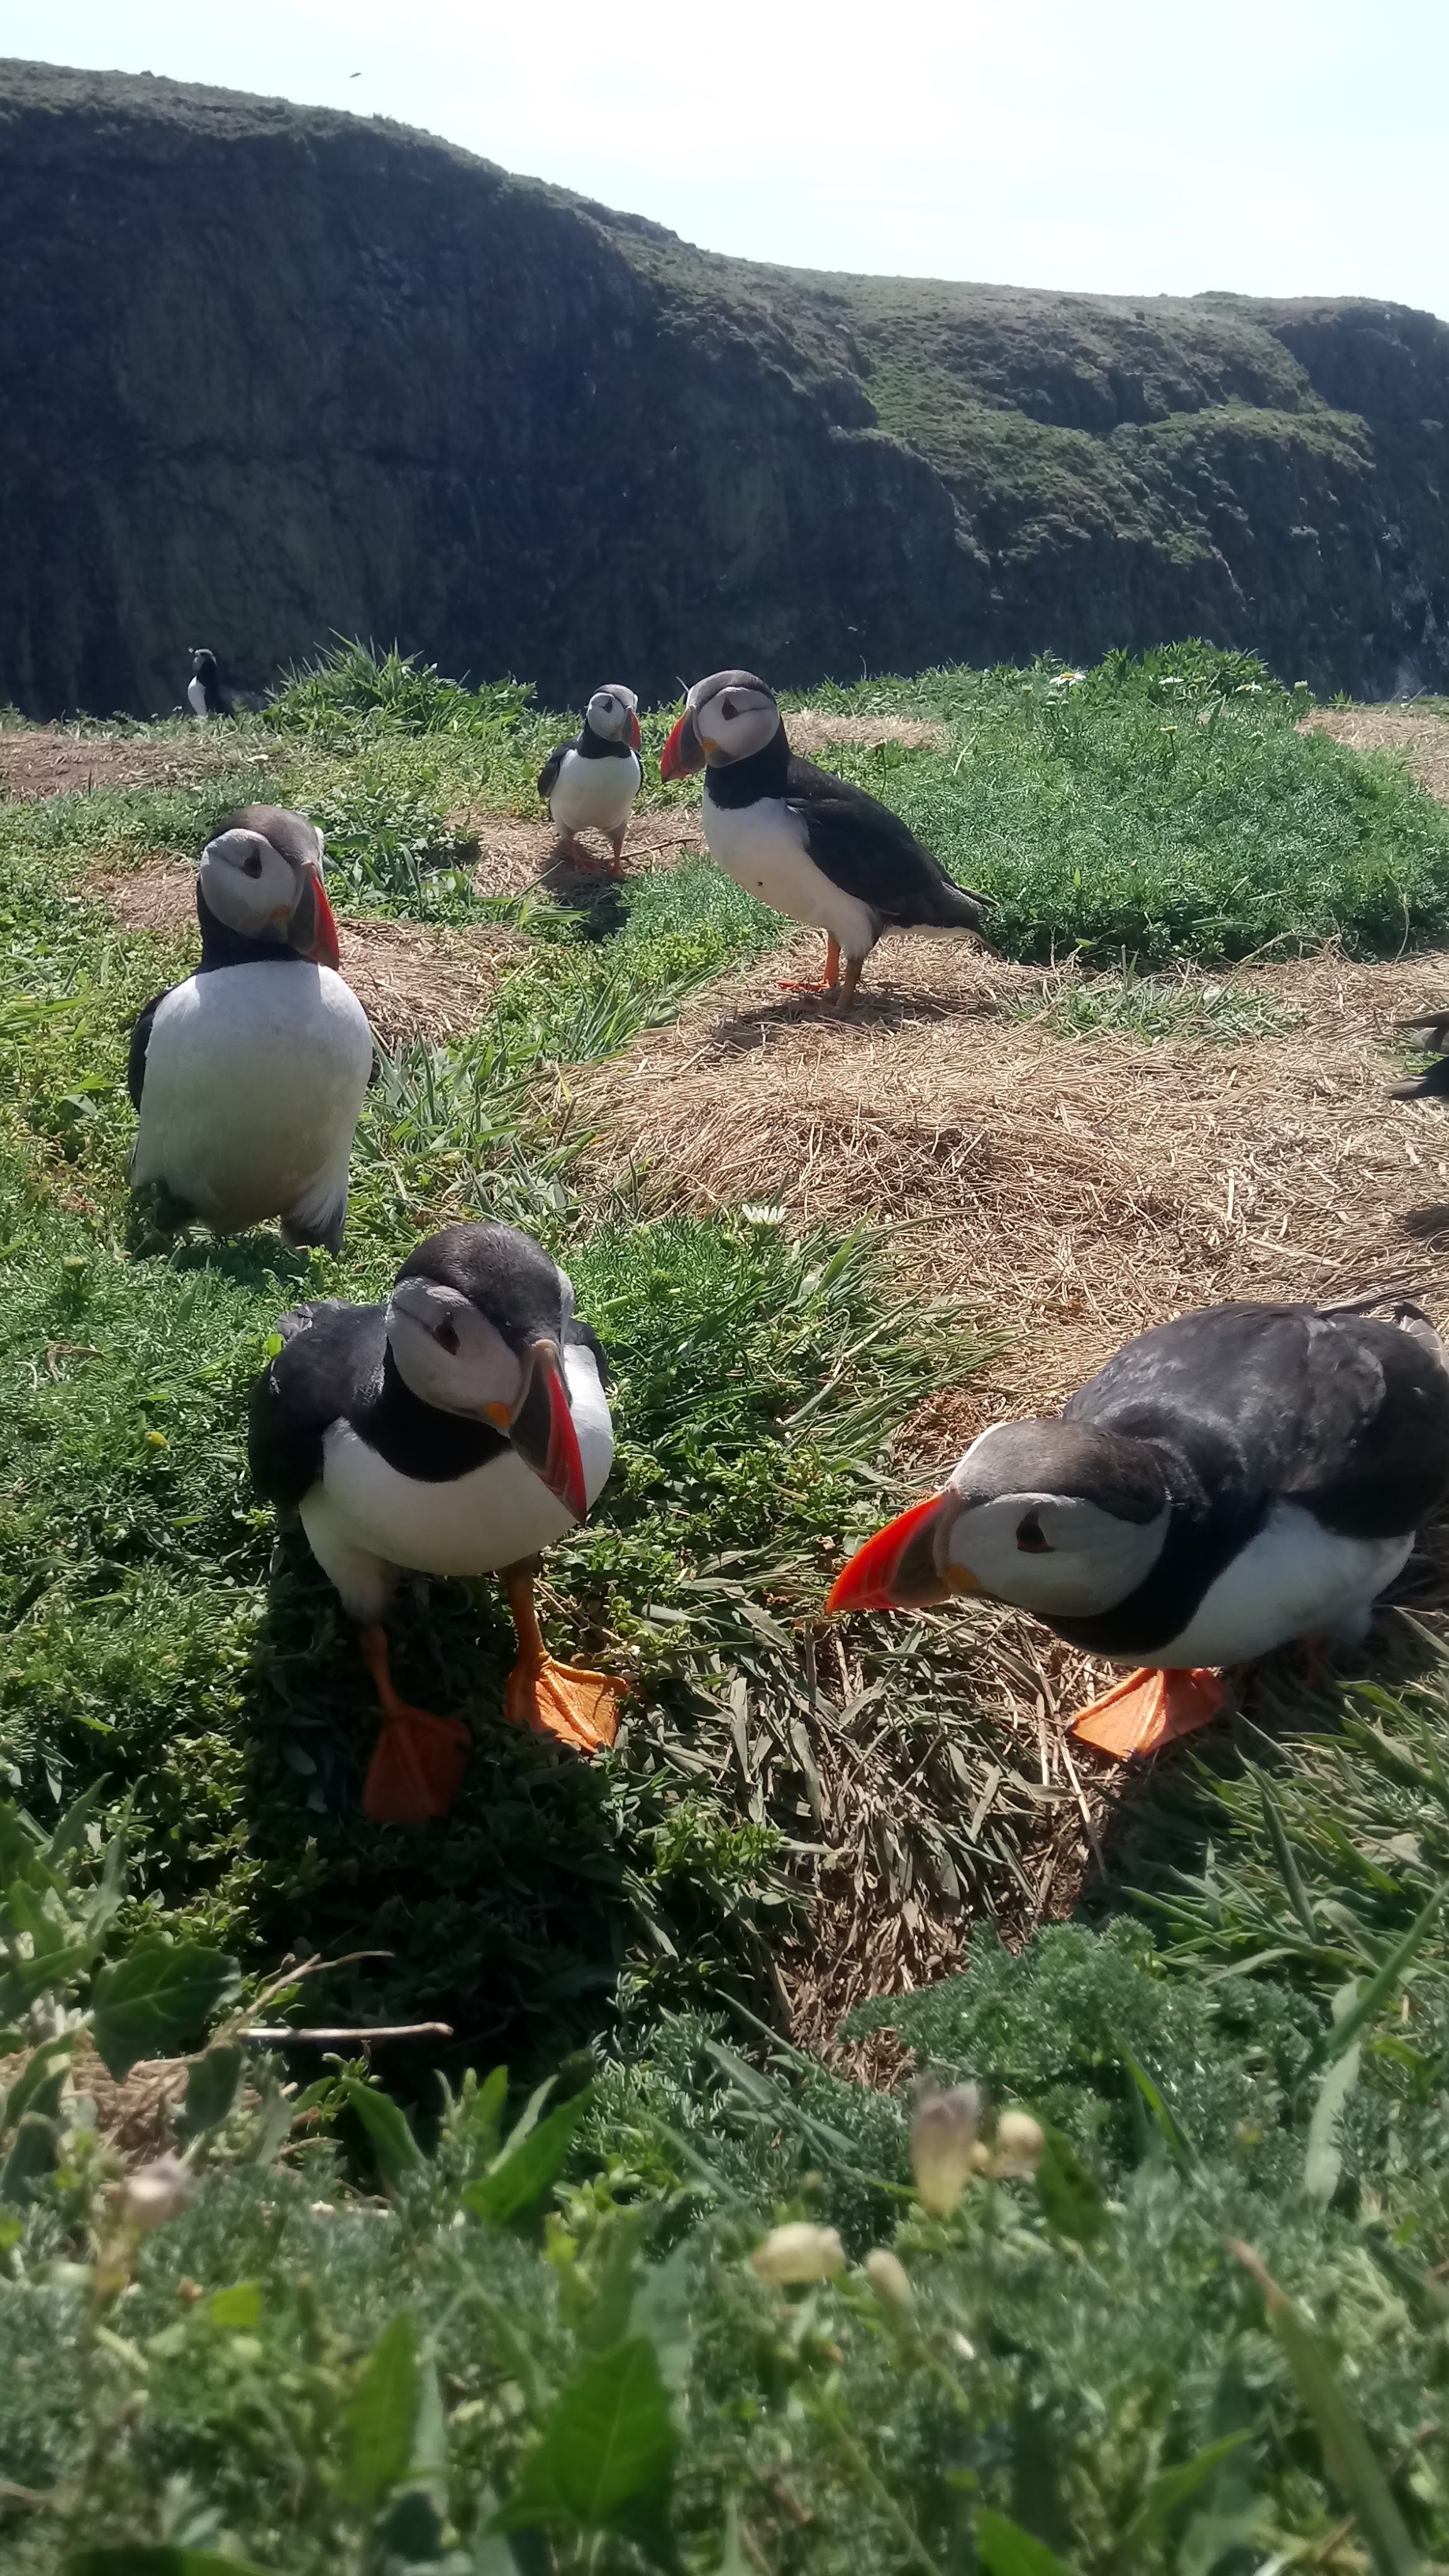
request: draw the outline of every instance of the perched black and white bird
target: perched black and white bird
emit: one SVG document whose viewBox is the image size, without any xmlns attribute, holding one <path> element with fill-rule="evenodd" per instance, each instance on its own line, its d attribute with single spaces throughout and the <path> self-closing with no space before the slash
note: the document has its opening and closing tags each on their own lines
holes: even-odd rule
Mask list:
<svg viewBox="0 0 1449 2576">
<path fill-rule="evenodd" d="M 1207 1723 L 1226 1696 L 1214 1668 L 1248 1662 L 1295 1639 L 1360 1640 L 1376 1598 L 1405 1565 L 1417 1525 L 1449 1492 L 1449 1364 L 1436 1332 L 1419 1310 L 1399 1304 L 1388 1323 L 1365 1309 L 1233 1303 L 1189 1314 L 1131 1341 L 1054 1418 L 998 1424 L 975 1440 L 940 1495 L 906 1512 L 868 1542 L 837 1579 L 826 1606 L 831 1612 L 919 1606 L 978 1591 L 1031 1612 L 1075 1646 L 1139 1668 L 1077 1719 L 1077 1733 L 1122 1759 Z"/>
<path fill-rule="evenodd" d="M 383 1620 L 402 1568 L 445 1577 L 501 1572 L 518 1635 L 518 1656 L 505 1691 L 506 1716 L 587 1753 L 615 1740 L 619 1686 L 601 1674 L 555 1664 L 545 1652 L 532 1597 L 536 1557 L 583 1518 L 611 1471 L 612 1435 L 602 1350 L 589 1328 L 574 1316 L 572 1283 L 531 1239 L 501 1222 L 448 1226 L 420 1245 L 401 1268 L 387 1303 L 362 1307 L 331 1300 L 300 1307 L 280 1320 L 284 1346 L 254 1387 L 248 1451 L 256 1487 L 276 1507 L 296 1506 L 313 1553 L 357 1624 L 385 1720 L 363 1793 L 366 1811 L 378 1821 L 419 1822 L 445 1811 L 463 1775 L 468 1729 L 402 1702 L 391 1681 Z"/>
<path fill-rule="evenodd" d="M 191 648 L 192 675 L 187 684 L 186 698 L 194 716 L 200 721 L 231 715 L 236 710 L 233 692 L 223 684 L 216 655 L 210 648 Z"/>
<path fill-rule="evenodd" d="M 793 989 L 836 990 L 840 1013 L 848 1013 L 865 959 L 885 932 L 895 930 L 940 934 L 983 931 L 984 897 L 957 886 L 899 817 L 863 791 L 792 753 L 777 703 L 766 684 L 751 674 L 731 669 L 695 683 L 661 757 L 661 776 L 668 781 L 705 768 L 702 825 L 712 858 L 744 889 L 787 917 L 824 928 L 829 945 L 821 985 Z"/>
<path fill-rule="evenodd" d="M 252 805 L 231 816 L 202 851 L 196 888 L 203 958 L 195 974 L 148 1003 L 133 1027 L 127 1083 L 140 1123 L 128 1170 L 133 1190 L 158 1184 L 180 1209 L 223 1234 L 278 1218 L 287 1241 L 340 1248 L 345 1227 L 350 1151 L 374 1055 L 364 1008 L 340 974 L 337 929 L 322 882 L 323 836 L 304 816 L 278 808 Z"/>
<path fill-rule="evenodd" d="M 632 808 L 642 780 L 636 693 L 618 684 L 608 684 L 591 696 L 578 737 L 553 751 L 536 784 L 559 832 L 562 853 L 583 873 L 619 873 Z M 610 841 L 614 868 L 588 854 L 576 837 L 584 828 L 595 828 Z"/>
</svg>

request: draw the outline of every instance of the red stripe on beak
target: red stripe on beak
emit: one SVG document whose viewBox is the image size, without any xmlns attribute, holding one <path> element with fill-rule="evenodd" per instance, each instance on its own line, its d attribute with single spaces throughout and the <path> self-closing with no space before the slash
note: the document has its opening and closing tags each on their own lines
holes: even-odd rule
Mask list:
<svg viewBox="0 0 1449 2576">
<path fill-rule="evenodd" d="M 944 1599 L 951 1589 L 975 1587 L 955 1569 L 948 1584 L 935 1566 L 934 1543 L 936 1524 L 955 1513 L 956 1499 L 949 1489 L 899 1515 L 859 1550 L 834 1583 L 825 1606 L 827 1615 L 892 1608 L 920 1607 Z"/>
<path fill-rule="evenodd" d="M 668 736 L 660 761 L 660 779 L 667 782 L 693 774 L 703 763 L 703 756 L 691 711 L 687 709 Z"/>
<path fill-rule="evenodd" d="M 627 735 L 631 747 L 637 755 L 641 749 L 641 737 L 637 714 L 631 710 L 628 715 L 627 726 Z"/>
<path fill-rule="evenodd" d="M 309 870 L 307 890 L 311 898 L 310 921 L 304 910 L 302 922 L 294 925 L 294 935 L 291 943 L 306 959 L 337 971 L 340 966 L 340 949 L 336 922 L 320 876 Z M 304 907 L 308 897 L 304 894 Z"/>
<path fill-rule="evenodd" d="M 511 1438 L 520 1455 L 577 1520 L 584 1519 L 588 1506 L 582 1459 L 572 1414 L 561 1354 L 555 1344 L 544 1339 L 532 1345 L 527 1379 L 511 1425 Z"/>
</svg>

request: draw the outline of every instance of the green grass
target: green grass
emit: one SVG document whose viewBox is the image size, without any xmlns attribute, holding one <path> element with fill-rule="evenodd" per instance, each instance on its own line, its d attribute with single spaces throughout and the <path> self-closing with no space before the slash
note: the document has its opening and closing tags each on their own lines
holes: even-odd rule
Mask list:
<svg viewBox="0 0 1449 2576">
<path fill-rule="evenodd" d="M 120 935 L 84 872 L 194 850 L 221 811 L 250 793 L 323 803 L 349 898 L 406 917 L 468 917 L 446 814 L 487 778 L 528 788 L 523 694 L 475 721 L 436 674 L 351 662 L 352 705 L 313 688 L 307 723 L 238 726 L 235 771 L 199 790 L 106 791 L 0 812 L 0 1769 L 42 1828 L 0 1811 L 0 2056 L 28 2057 L 27 2088 L 0 2113 L 0 2550 L 19 2576 L 227 2576 L 192 2550 L 287 2576 L 624 2576 L 647 2565 L 697 2576 L 977 2576 L 1251 2576 L 1280 2563 L 1399 2570 L 1449 2553 L 1443 2375 L 1449 1937 L 1431 1908 L 1449 1864 L 1441 1678 L 1315 1702 L 1328 1731 L 1246 1768 L 1227 1747 L 1126 1804 L 1117 1873 L 1097 1917 L 1004 1952 L 983 1919 L 1020 1909 L 1041 1802 L 951 1615 L 855 1624 L 845 1704 L 816 1668 L 815 1614 L 841 1554 L 901 1492 L 892 1444 L 939 1384 L 969 1378 L 990 1335 L 894 1295 L 880 1244 L 791 1232 L 765 1208 L 659 1221 L 629 1195 L 584 1191 L 569 1068 L 612 1053 L 780 928 L 701 861 L 605 892 L 586 914 L 514 905 L 526 949 L 469 1037 L 385 1060 L 360 1126 L 346 1257 L 286 1254 L 270 1234 L 136 1255 L 124 1186 L 126 1021 L 192 946 Z M 564 1764 L 500 1719 L 509 1632 L 492 1586 L 442 1583 L 398 1602 L 394 1663 L 404 1690 L 472 1721 L 470 1772 L 445 1831 L 372 1828 L 356 1803 L 374 1723 L 354 1639 L 295 1530 L 277 1537 L 244 1474 L 244 1401 L 279 1310 L 304 1294 L 379 1295 L 422 1230 L 484 1211 L 528 1225 L 565 1264 L 613 1359 L 618 1464 L 590 1524 L 548 1557 L 542 1599 L 550 1641 L 632 1681 L 620 1745 L 592 1767 Z M 1436 901 L 1439 823 L 1390 766 L 1321 755 L 1248 665 L 1188 652 L 1058 685 L 1052 671 L 869 684 L 836 700 L 943 716 L 948 754 L 843 752 L 839 763 L 903 806 L 929 790 L 960 835 L 994 802 L 1021 826 L 1020 946 L 1050 868 L 1134 825 L 1160 876 L 1190 839 L 1203 902 L 1256 795 L 1302 939 L 1310 813 L 1359 898 L 1415 846 Z M 1055 2132 L 1039 2182 L 977 2183 L 946 2220 L 912 2204 L 905 2107 L 778 2041 L 780 1959 L 810 1971 L 808 1914 L 823 1864 L 859 1894 L 870 1958 L 945 1907 L 975 1916 L 970 1973 L 856 2013 L 855 2037 L 888 2023 L 921 2062 L 1033 2108 Z M 40 2043 L 128 2008 L 140 2053 L 198 2042 L 235 1980 L 193 1943 L 223 1944 L 245 1983 L 240 2019 L 449 2021 L 455 2040 L 395 2044 L 380 2059 L 414 2126 L 326 2059 L 250 2057 L 247 2101 L 225 2031 L 196 2082 L 191 2206 L 144 2241 L 126 2237 L 93 2134 Z M 1237 983 L 1126 970 L 1065 986 L 1050 1026 L 1237 1042 L 1282 1023 Z M 848 2268 L 810 2291 L 768 2290 L 745 2257 L 776 2220 L 838 2227 Z M 281 1957 L 373 1952 L 265 2005 L 250 1999 Z M 893 2242 L 915 2288 L 909 2318 L 881 2306 L 859 2264 Z M 1246 2238 L 1299 2305 L 1275 2326 L 1224 2237 Z M 48 1860 L 40 1847 L 77 1793 L 84 1808 Z M 130 1845 L 124 1893 L 102 1858 L 114 1833 Z M 522 2082 L 563 2065 L 530 2111 Z M 1086 913 L 1074 883 L 1052 938 Z"/>
<path fill-rule="evenodd" d="M 1178 1039 L 1231 1045 L 1284 1033 L 1300 1016 L 1237 982 L 1221 982 L 1188 972 L 1169 976 L 1139 975 L 1130 970 L 1068 981 L 1045 1001 L 1029 996 L 1008 997 L 999 1006 L 1002 1016 L 1046 1028 L 1067 1040 L 1116 1035 L 1150 1046 Z"/>
<path fill-rule="evenodd" d="M 940 674 L 813 695 L 845 711 L 934 715 L 952 726 L 951 750 L 833 751 L 831 761 L 897 808 L 957 878 L 993 896 L 992 935 L 1010 956 L 1057 961 L 1077 950 L 1102 965 L 1126 955 L 1148 970 L 1179 957 L 1210 962 L 1263 954 L 1290 956 L 1338 938 L 1353 955 L 1395 954 L 1449 931 L 1449 816 L 1390 759 L 1352 754 L 1323 734 L 1300 735 L 1293 725 L 1307 698 L 1279 688 L 1251 659 L 1171 647 L 1131 665 L 1117 656 L 1074 684 L 1055 671 Z"/>
</svg>

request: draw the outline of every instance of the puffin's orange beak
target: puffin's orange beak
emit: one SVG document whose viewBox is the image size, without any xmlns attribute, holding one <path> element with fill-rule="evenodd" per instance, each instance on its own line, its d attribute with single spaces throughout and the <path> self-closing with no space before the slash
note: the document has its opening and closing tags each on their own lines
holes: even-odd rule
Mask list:
<svg viewBox="0 0 1449 2576">
<path fill-rule="evenodd" d="M 293 916 L 289 944 L 304 958 L 337 971 L 340 965 L 340 950 L 336 923 L 320 876 L 309 868 L 300 900 Z"/>
<path fill-rule="evenodd" d="M 637 714 L 630 709 L 627 719 L 627 736 L 630 746 L 637 755 L 641 749 L 641 737 Z"/>
<path fill-rule="evenodd" d="M 834 1583 L 825 1606 L 828 1615 L 893 1608 L 924 1607 L 947 1598 L 954 1592 L 981 1589 L 967 1571 L 952 1566 L 944 1575 L 937 1568 L 934 1546 L 939 1529 L 955 1517 L 958 1507 L 956 1495 L 950 1489 L 906 1511 L 881 1530 L 858 1551 Z"/>
<path fill-rule="evenodd" d="M 524 1461 L 577 1520 L 584 1519 L 588 1507 L 582 1459 L 573 1420 L 561 1353 L 555 1343 L 546 1338 L 530 1345 L 523 1388 L 508 1425 L 510 1441 Z"/>
<path fill-rule="evenodd" d="M 699 738 L 692 710 L 688 710 L 672 730 L 664 747 L 660 763 L 660 778 L 666 782 L 694 774 L 705 764 L 705 752 Z"/>
</svg>

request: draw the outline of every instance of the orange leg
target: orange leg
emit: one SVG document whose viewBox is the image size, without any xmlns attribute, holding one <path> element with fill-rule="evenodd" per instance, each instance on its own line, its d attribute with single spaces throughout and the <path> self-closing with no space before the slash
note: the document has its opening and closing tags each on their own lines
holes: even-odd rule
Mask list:
<svg viewBox="0 0 1449 2576">
<path fill-rule="evenodd" d="M 601 857 L 579 842 L 573 842 L 568 852 L 569 861 L 578 874 L 586 877 L 611 879 L 623 875 L 621 857 L 624 833 L 607 835 L 613 850 L 612 860 Z"/>
<path fill-rule="evenodd" d="M 782 980 L 779 988 L 783 991 L 812 992 L 834 991 L 839 983 L 841 963 L 839 945 L 833 936 L 829 935 L 824 976 L 819 982 Z"/>
<path fill-rule="evenodd" d="M 590 1754 L 614 1743 L 619 1723 L 618 1701 L 623 1685 L 599 1672 L 557 1664 L 547 1655 L 534 1604 L 534 1576 L 519 1566 L 504 1571 L 503 1579 L 518 1638 L 519 1652 L 505 1689 L 505 1714 L 511 1722 Z"/>
<path fill-rule="evenodd" d="M 1165 1670 L 1138 1669 L 1079 1713 L 1071 1730 L 1081 1740 L 1121 1761 L 1157 1750 L 1172 1740 L 1206 1726 L 1223 1709 L 1228 1693 L 1219 1675 L 1208 1668 Z"/>
<path fill-rule="evenodd" d="M 360 1639 L 383 1713 L 383 1727 L 364 1783 L 363 1810 L 374 1822 L 421 1824 L 446 1813 L 461 1783 L 470 1745 L 469 1729 L 459 1720 L 441 1718 L 401 1701 L 392 1684 L 385 1632 L 379 1624 L 361 1630 Z"/>
</svg>

